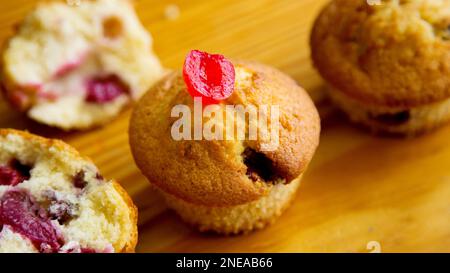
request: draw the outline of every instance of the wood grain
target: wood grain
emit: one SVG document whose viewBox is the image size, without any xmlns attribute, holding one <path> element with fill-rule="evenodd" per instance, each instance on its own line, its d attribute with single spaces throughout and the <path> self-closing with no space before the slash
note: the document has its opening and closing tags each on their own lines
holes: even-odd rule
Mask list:
<svg viewBox="0 0 450 273">
<path fill-rule="evenodd" d="M 130 109 L 108 126 L 86 132 L 65 133 L 36 124 L 11 110 L 3 103 L 0 107 L 0 127 L 26 128 L 34 133 L 63 139 L 94 160 L 105 176 L 119 180 L 136 202 L 140 212 L 138 252 L 370 252 L 366 245 L 372 241 L 379 242 L 382 252 L 450 252 L 450 125 L 424 137 L 404 140 L 373 137 L 350 126 L 342 116 L 336 113 L 323 120 L 323 132 L 320 147 L 308 171 L 298 196 L 293 205 L 274 225 L 264 230 L 243 236 L 227 237 L 200 234 L 190 229 L 166 208 L 162 200 L 154 194 L 134 163 L 129 150 L 127 132 Z M 165 66 L 171 68 L 180 68 L 187 51 L 195 48 L 221 53 L 236 58 L 251 59 L 271 64 L 289 74 L 310 92 L 317 101 L 322 95 L 323 83 L 311 64 L 309 56 L 308 39 L 312 21 L 326 0 L 213 0 L 141 0 L 136 2 L 141 19 L 154 36 L 156 51 Z M 0 41 L 11 35 L 12 28 L 33 6 L 36 1 L 24 0 L 0 0 Z M 168 4 L 177 4 L 182 12 L 176 20 L 167 20 L 163 12 Z"/>
</svg>

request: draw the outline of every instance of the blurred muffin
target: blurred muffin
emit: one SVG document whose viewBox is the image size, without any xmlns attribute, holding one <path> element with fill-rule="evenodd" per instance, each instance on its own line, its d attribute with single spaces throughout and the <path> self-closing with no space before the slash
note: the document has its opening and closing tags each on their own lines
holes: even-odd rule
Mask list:
<svg viewBox="0 0 450 273">
<path fill-rule="evenodd" d="M 431 130 L 450 120 L 450 1 L 443 0 L 383 1 L 370 5 L 370 1 L 356 0 L 334 0 L 324 8 L 315 23 L 311 37 L 312 56 L 316 67 L 330 86 L 329 94 L 336 104 L 355 122 L 361 124 L 375 132 L 405 135 L 414 135 Z"/>
<path fill-rule="evenodd" d="M 130 101 L 138 99 L 162 74 L 162 69 L 158 59 L 152 51 L 152 39 L 140 22 L 129 0 L 94 0 L 92 1 L 82 1 L 79 6 L 71 6 L 63 1 L 44 2 L 31 12 L 19 26 L 17 34 L 10 39 L 2 54 L 2 74 L 3 88 L 9 101 L 20 110 L 26 112 L 29 117 L 39 122 L 67 130 L 74 129 L 84 129 L 103 124 L 117 115 Z"/>
<path fill-rule="evenodd" d="M 173 106 L 184 105 L 193 111 L 194 107 L 193 99 L 189 94 L 181 72 L 173 72 L 158 83 L 140 100 L 133 112 L 130 124 L 130 144 L 136 163 L 143 173 L 165 198 L 169 206 L 175 210 L 184 220 L 202 231 L 212 231 L 224 234 L 235 234 L 261 228 L 274 221 L 287 207 L 294 197 L 302 176 L 311 160 L 319 142 L 320 124 L 318 113 L 308 94 L 290 78 L 277 70 L 260 64 L 245 62 L 234 62 L 235 72 L 234 92 L 231 96 L 215 105 L 217 111 L 225 118 L 227 106 L 249 106 L 278 105 L 280 114 L 279 143 L 277 149 L 266 149 L 268 144 L 267 139 L 260 137 L 256 140 L 240 140 L 234 137 L 227 140 L 174 140 L 171 135 L 171 128 L 174 123 L 171 113 Z M 218 116 L 203 118 L 204 126 L 212 120 L 219 126 L 215 129 L 226 131 L 227 127 L 246 126 L 244 118 L 238 118 L 233 122 L 226 122 Z M 256 120 L 247 120 L 247 126 Z"/>
<path fill-rule="evenodd" d="M 20 131 L 1 129 L 0 134 L 0 253 L 22 252 L 58 252 L 62 253 L 89 252 L 133 252 L 137 241 L 137 211 L 130 198 L 117 182 L 104 180 L 90 161 L 82 157 L 70 146 L 60 141 L 46 139 Z"/>
</svg>

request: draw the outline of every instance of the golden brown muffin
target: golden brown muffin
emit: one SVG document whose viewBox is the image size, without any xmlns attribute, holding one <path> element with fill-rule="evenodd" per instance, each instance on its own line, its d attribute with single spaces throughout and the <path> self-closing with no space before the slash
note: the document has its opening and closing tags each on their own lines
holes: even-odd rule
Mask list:
<svg viewBox="0 0 450 273">
<path fill-rule="evenodd" d="M 171 116 L 171 109 L 177 105 L 186 105 L 193 110 L 193 98 L 189 95 L 181 72 L 173 72 L 153 87 L 139 102 L 132 115 L 130 126 L 130 144 L 136 163 L 146 177 L 163 193 L 170 207 L 174 208 L 186 221 L 198 227 L 203 231 L 210 230 L 226 234 L 243 232 L 263 227 L 274 220 L 285 209 L 295 193 L 301 177 L 312 158 L 319 142 L 320 122 L 317 110 L 305 91 L 287 76 L 275 69 L 259 64 L 239 61 L 234 63 L 236 74 L 236 80 L 233 95 L 218 105 L 220 111 L 224 112 L 227 105 L 259 106 L 266 105 L 278 105 L 280 114 L 279 143 L 277 149 L 270 151 L 262 150 L 266 142 L 260 139 L 251 141 L 227 140 L 186 140 L 174 141 L 171 135 L 171 127 L 175 120 Z M 222 129 L 235 124 L 224 124 Z M 208 121 L 204 119 L 203 124 Z"/>
<path fill-rule="evenodd" d="M 330 96 L 348 115 L 351 120 L 364 125 L 375 131 L 411 135 L 430 130 L 448 121 L 450 116 L 450 1 L 442 0 L 428 0 L 382 1 L 378 4 L 371 4 L 367 1 L 359 0 L 334 0 L 324 8 L 315 23 L 312 33 L 311 43 L 313 60 L 320 73 L 330 85 Z"/>
<path fill-rule="evenodd" d="M 137 210 L 131 199 L 122 187 L 116 181 L 107 181 L 99 174 L 98 170 L 90 160 L 79 155 L 77 151 L 61 141 L 42 138 L 25 132 L 8 129 L 0 129 L 0 253 L 27 252 L 91 253 L 96 252 L 134 252 L 137 241 Z"/>
</svg>

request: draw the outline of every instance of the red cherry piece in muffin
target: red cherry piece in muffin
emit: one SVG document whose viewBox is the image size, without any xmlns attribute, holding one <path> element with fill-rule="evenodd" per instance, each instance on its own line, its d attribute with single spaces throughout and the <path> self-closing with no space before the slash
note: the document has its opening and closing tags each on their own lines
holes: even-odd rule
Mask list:
<svg viewBox="0 0 450 273">
<path fill-rule="evenodd" d="M 25 237 L 29 239 L 40 252 L 56 252 L 61 246 L 56 230 L 49 219 L 44 209 L 34 202 L 26 192 L 22 190 L 12 190 L 5 193 L 2 197 L 0 203 L 0 222 L 1 226 L 6 225 L 10 226 L 15 231 L 21 234 Z"/>
<path fill-rule="evenodd" d="M 64 64 L 56 70 L 55 75 L 54 73 L 54 78 L 59 78 L 64 76 L 75 70 L 77 68 L 83 63 L 86 56 L 82 55 L 83 56 L 79 58 L 75 61 L 70 61 Z"/>
<path fill-rule="evenodd" d="M 98 77 L 91 79 L 87 82 L 87 92 L 86 101 L 88 102 L 101 104 L 113 101 L 118 97 L 125 94 L 129 94 L 129 89 L 126 84 L 122 81 L 115 75 L 109 75 L 105 77 Z"/>
<path fill-rule="evenodd" d="M 13 162 L 7 166 L 0 166 L 0 185 L 7 186 L 15 186 L 21 183 L 29 178 L 29 168 L 26 166 L 17 161 Z"/>
<path fill-rule="evenodd" d="M 217 103 L 230 97 L 234 90 L 235 78 L 235 69 L 232 63 L 222 55 L 216 54 L 211 54 L 193 49 L 187 56 L 184 64 L 183 73 L 184 80 L 187 86 L 188 91 L 192 97 L 202 97 L 204 103 L 208 104 Z"/>
</svg>

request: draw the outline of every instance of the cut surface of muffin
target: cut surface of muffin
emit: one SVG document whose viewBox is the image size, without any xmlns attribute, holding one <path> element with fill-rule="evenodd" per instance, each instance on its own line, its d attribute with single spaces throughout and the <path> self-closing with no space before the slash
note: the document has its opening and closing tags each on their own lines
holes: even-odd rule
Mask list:
<svg viewBox="0 0 450 273">
<path fill-rule="evenodd" d="M 19 109 L 26 112 L 33 119 L 45 124 L 66 129 L 82 129 L 105 123 L 118 114 L 123 107 L 132 101 L 138 99 L 162 74 L 162 68 L 152 49 L 152 39 L 140 22 L 129 0 L 94 0 L 92 1 L 82 1 L 79 6 L 72 6 L 62 1 L 52 1 L 39 4 L 22 22 L 15 36 L 10 39 L 3 52 L 2 61 L 3 89 L 5 89 L 8 100 Z"/>
<path fill-rule="evenodd" d="M 0 135 L 0 252 L 82 253 L 105 252 L 133 252 L 137 239 L 137 211 L 130 198 L 117 182 L 105 180 L 90 161 L 82 157 L 71 147 L 60 141 L 47 139 L 19 131 L 1 129 Z"/>
</svg>

